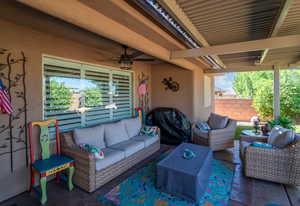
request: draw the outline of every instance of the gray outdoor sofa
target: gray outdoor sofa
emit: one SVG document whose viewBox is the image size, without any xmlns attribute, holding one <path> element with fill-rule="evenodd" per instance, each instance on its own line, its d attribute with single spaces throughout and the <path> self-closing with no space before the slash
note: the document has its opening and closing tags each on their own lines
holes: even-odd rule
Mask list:
<svg viewBox="0 0 300 206">
<path fill-rule="evenodd" d="M 141 124 L 137 117 L 131 119 L 127 119 L 112 123 L 99 125 L 91 128 L 75 129 L 74 131 L 61 134 L 61 143 L 62 153 L 65 155 L 75 159 L 75 165 L 74 184 L 89 192 L 92 192 L 103 185 L 124 172 L 139 162 L 143 160 L 160 149 L 160 145 L 159 128 L 156 136 L 139 136 Z M 92 144 L 101 148 L 105 155 L 104 159 L 95 159 L 94 154 L 81 149 L 78 145 L 82 143 Z"/>
</svg>

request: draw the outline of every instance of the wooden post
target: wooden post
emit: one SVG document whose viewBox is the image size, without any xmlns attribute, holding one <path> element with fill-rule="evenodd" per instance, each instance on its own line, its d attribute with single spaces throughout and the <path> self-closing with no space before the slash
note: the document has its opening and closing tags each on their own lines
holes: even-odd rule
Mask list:
<svg viewBox="0 0 300 206">
<path fill-rule="evenodd" d="M 273 116 L 275 119 L 279 117 L 280 115 L 280 72 L 279 68 L 274 66 L 274 78 L 273 83 L 274 91 L 273 108 L 274 106 L 273 115 Z"/>
</svg>

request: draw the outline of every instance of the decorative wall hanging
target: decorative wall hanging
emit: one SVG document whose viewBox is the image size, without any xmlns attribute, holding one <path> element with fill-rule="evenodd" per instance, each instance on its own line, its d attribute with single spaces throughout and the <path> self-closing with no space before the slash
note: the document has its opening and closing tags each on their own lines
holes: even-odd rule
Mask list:
<svg viewBox="0 0 300 206">
<path fill-rule="evenodd" d="M 165 89 L 166 90 L 170 89 L 171 91 L 176 92 L 178 91 L 180 87 L 178 82 L 174 81 L 173 81 L 172 77 L 167 78 L 169 79 L 165 78 L 163 79 L 162 83 L 166 86 Z"/>
<path fill-rule="evenodd" d="M 138 87 L 138 91 L 139 99 L 138 97 L 139 103 L 139 107 L 143 109 L 146 114 L 148 112 L 150 108 L 149 107 L 149 97 L 148 88 L 149 76 L 145 74 L 142 71 L 142 73 L 138 75 L 138 80 L 139 84 Z"/>
<path fill-rule="evenodd" d="M 0 156 L 8 154 L 10 155 L 10 163 L 12 173 L 13 171 L 13 154 L 18 151 L 25 150 L 26 162 L 26 166 L 28 166 L 28 153 L 27 130 L 27 109 L 26 88 L 25 75 L 26 77 L 25 69 L 26 59 L 24 53 L 20 51 L 20 57 L 13 57 L 13 54 L 4 49 L 0 49 L 0 55 L 6 55 L 6 62 L 0 62 L 0 74 L 2 97 L 1 103 L 2 109 L 0 112 Z M 12 111 L 10 113 L 9 104 L 12 108 Z M 4 108 L 4 104 L 5 103 L 6 107 Z M 7 100 L 4 103 L 3 100 Z M 3 95 L 6 94 L 6 97 Z"/>
</svg>

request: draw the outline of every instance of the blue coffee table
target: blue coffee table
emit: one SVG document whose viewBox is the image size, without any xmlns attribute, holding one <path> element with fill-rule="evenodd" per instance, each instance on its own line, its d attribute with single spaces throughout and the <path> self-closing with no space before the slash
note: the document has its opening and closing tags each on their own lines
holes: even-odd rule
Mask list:
<svg viewBox="0 0 300 206">
<path fill-rule="evenodd" d="M 183 143 L 176 148 L 164 159 L 160 161 L 157 165 L 157 187 L 162 191 L 185 199 L 191 201 L 198 201 L 206 190 L 211 172 L 212 168 L 212 161 L 213 157 L 211 149 L 208 147 L 192 144 L 187 143 Z M 186 149 L 192 150 L 196 155 L 196 157 L 192 159 L 183 159 L 183 151 Z"/>
</svg>

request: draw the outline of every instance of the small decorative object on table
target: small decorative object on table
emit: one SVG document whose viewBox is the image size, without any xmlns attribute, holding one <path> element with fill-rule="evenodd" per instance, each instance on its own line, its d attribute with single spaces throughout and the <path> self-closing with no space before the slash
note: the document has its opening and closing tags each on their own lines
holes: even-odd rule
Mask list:
<svg viewBox="0 0 300 206">
<path fill-rule="evenodd" d="M 196 157 L 196 155 L 193 151 L 189 149 L 185 149 L 183 153 L 183 158 L 188 159 L 192 159 Z"/>
<path fill-rule="evenodd" d="M 267 136 L 269 135 L 270 130 L 270 126 L 267 124 L 265 124 L 265 125 L 261 127 L 261 129 L 262 135 Z"/>
<path fill-rule="evenodd" d="M 259 117 L 255 116 L 254 115 L 251 119 L 251 122 L 253 122 L 253 126 L 255 130 L 255 134 L 260 134 L 259 129 L 260 120 Z"/>
</svg>

